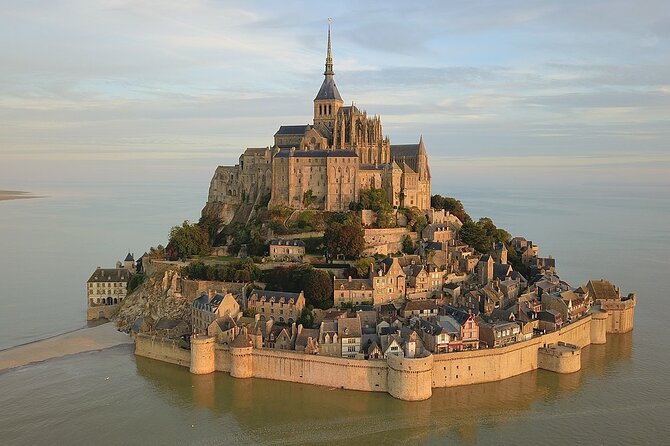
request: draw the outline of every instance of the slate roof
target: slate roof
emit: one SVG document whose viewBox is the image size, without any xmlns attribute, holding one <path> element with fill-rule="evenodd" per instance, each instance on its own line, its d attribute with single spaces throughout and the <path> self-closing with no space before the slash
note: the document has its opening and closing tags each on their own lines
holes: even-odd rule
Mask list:
<svg viewBox="0 0 670 446">
<path fill-rule="evenodd" d="M 256 294 L 258 298 L 259 302 L 264 296 L 268 300 L 273 297 L 277 300 L 284 298 L 287 303 L 289 299 L 294 299 L 296 302 L 300 294 L 300 293 L 273 291 L 257 289 L 253 289 L 251 295 Z"/>
<path fill-rule="evenodd" d="M 338 335 L 340 338 L 353 337 L 361 337 L 362 333 L 360 317 L 354 317 L 352 318 L 341 318 L 337 320 L 338 330 Z"/>
<path fill-rule="evenodd" d="M 296 150 L 291 153 L 291 150 L 287 150 L 282 148 L 275 156 L 280 158 L 284 158 L 292 156 L 295 157 L 307 157 L 316 158 L 331 157 L 335 158 L 340 157 L 349 157 L 358 158 L 357 152 L 346 150 Z"/>
<path fill-rule="evenodd" d="M 333 75 L 325 75 L 324 80 L 314 100 L 325 100 L 334 99 L 342 101 L 342 97 L 341 97 L 334 80 Z"/>
<path fill-rule="evenodd" d="M 124 260 L 125 261 L 134 261 L 134 258 L 132 254 L 130 253 L 128 253 Z"/>
<path fill-rule="evenodd" d="M 270 245 L 289 246 L 300 246 L 304 247 L 305 245 L 304 241 L 300 240 L 289 240 L 275 239 L 271 239 L 269 243 Z"/>
<path fill-rule="evenodd" d="M 511 266 L 508 264 L 499 264 L 497 263 L 492 266 L 494 266 L 493 270 L 494 274 L 494 279 L 505 280 L 512 270 Z"/>
<path fill-rule="evenodd" d="M 307 125 L 282 125 L 275 134 L 275 136 L 280 135 L 302 135 L 312 127 L 306 124 Z"/>
<path fill-rule="evenodd" d="M 414 157 L 418 155 L 419 151 L 419 144 L 404 144 L 402 145 L 390 145 L 391 157 L 395 159 L 403 157 Z"/>
<path fill-rule="evenodd" d="M 128 282 L 131 277 L 131 272 L 124 268 L 96 268 L 95 272 L 91 275 L 87 282 L 87 283 L 94 282 Z"/>
<path fill-rule="evenodd" d="M 373 286 L 371 280 L 367 279 L 351 279 L 351 281 L 348 279 L 334 279 L 334 287 L 333 285 L 335 291 L 343 289 L 348 290 L 372 290 Z"/>
<path fill-rule="evenodd" d="M 434 310 L 438 309 L 437 303 L 433 300 L 422 300 L 418 301 L 411 301 L 407 302 L 405 306 L 404 311 L 430 310 Z"/>
<path fill-rule="evenodd" d="M 444 316 L 439 316 L 438 325 L 448 333 L 456 333 L 460 334 L 461 328 L 461 324 L 453 317 L 449 315 L 442 315 Z"/>
</svg>

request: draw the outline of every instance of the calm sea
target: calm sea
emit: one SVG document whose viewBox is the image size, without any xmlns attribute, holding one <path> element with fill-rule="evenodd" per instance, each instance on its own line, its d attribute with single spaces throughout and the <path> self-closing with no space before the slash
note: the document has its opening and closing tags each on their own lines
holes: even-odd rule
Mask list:
<svg viewBox="0 0 670 446">
<path fill-rule="evenodd" d="M 434 169 L 434 192 L 459 197 L 473 216 L 488 216 L 515 235 L 523 235 L 539 244 L 541 254 L 557 256 L 560 276 L 576 286 L 591 278 L 608 278 L 621 286 L 622 292 L 637 291 L 639 298 L 634 333 L 609 336 L 607 345 L 585 348 L 581 372 L 565 376 L 539 371 L 495 383 L 434 391 L 432 400 L 416 403 L 401 402 L 389 396 L 254 379 L 241 382 L 221 373 L 203 377 L 190 376 L 187 369 L 134 357 L 130 346 L 76 355 L 0 373 L 0 444 L 204 444 L 373 443 L 557 444 L 670 444 L 670 353 L 667 311 L 670 267 L 670 181 L 621 181 L 616 176 L 559 174 L 526 182 L 518 171 L 481 182 L 474 172 L 457 176 Z M 8 189 L 27 189 L 49 196 L 43 199 L 0 202 L 0 350 L 85 326 L 85 281 L 96 266 L 111 266 L 130 250 L 139 255 L 149 246 L 165 242 L 169 228 L 185 219 L 197 220 L 213 167 L 175 176 L 176 168 L 148 179 L 141 175 L 121 181 L 38 181 L 34 179 L 0 185 Z"/>
</svg>

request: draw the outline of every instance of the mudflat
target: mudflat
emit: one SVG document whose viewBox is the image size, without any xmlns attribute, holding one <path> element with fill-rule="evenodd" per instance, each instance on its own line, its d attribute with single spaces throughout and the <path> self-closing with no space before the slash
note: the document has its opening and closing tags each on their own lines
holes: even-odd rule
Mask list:
<svg viewBox="0 0 670 446">
<path fill-rule="evenodd" d="M 32 194 L 31 192 L 21 191 L 0 190 L 0 201 L 3 201 L 21 199 L 40 198 L 42 197 Z"/>
<path fill-rule="evenodd" d="M 42 340 L 0 351 L 0 371 L 63 356 L 106 349 L 119 345 L 134 343 L 129 335 L 118 331 L 114 323 L 106 323 L 95 327 L 82 329 Z"/>
</svg>

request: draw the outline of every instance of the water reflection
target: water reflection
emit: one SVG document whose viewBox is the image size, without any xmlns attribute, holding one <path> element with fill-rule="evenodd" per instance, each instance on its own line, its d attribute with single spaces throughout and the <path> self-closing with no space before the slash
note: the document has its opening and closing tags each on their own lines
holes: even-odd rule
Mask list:
<svg viewBox="0 0 670 446">
<path fill-rule="evenodd" d="M 217 373 L 205 376 L 190 375 L 188 369 L 140 357 L 136 357 L 137 371 L 167 403 L 178 407 L 191 406 L 208 409 L 215 417 L 230 416 L 244 432 L 261 442 L 328 442 L 350 440 L 396 442 L 400 436 L 407 440 L 438 443 L 450 439 L 472 444 L 477 442 L 479 429 L 521 419 L 532 413 L 533 405 L 561 399 L 589 385 L 590 381 L 615 373 L 632 358 L 632 333 L 620 335 L 608 335 L 608 344 L 588 346 L 582 353 L 582 371 L 573 374 L 563 375 L 542 371 L 531 372 L 499 382 L 443 389 L 434 389 L 432 398 L 424 402 L 410 403 L 397 400 L 387 394 L 336 390 L 315 386 L 259 379 L 237 380 L 224 373 Z"/>
</svg>

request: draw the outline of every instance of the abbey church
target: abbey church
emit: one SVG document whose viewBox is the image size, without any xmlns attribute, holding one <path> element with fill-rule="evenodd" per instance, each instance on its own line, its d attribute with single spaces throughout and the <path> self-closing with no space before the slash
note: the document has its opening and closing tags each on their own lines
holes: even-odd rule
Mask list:
<svg viewBox="0 0 670 446">
<path fill-rule="evenodd" d="M 431 179 L 428 159 L 422 138 L 415 144 L 393 145 L 383 133 L 381 119 L 377 116 L 372 116 L 352 105 L 345 106 L 334 79 L 330 29 L 329 27 L 324 79 L 314 100 L 312 124 L 282 125 L 275 134 L 273 147 L 246 149 L 236 166 L 218 166 L 210 186 L 208 206 L 216 205 L 218 214 L 228 223 L 235 214 L 247 209 L 249 213 L 258 200 L 270 193 L 269 206 L 284 206 L 296 209 L 310 209 L 330 211 L 346 211 L 350 203 L 358 201 L 360 191 L 372 188 L 384 189 L 389 202 L 394 207 L 430 209 Z"/>
</svg>

